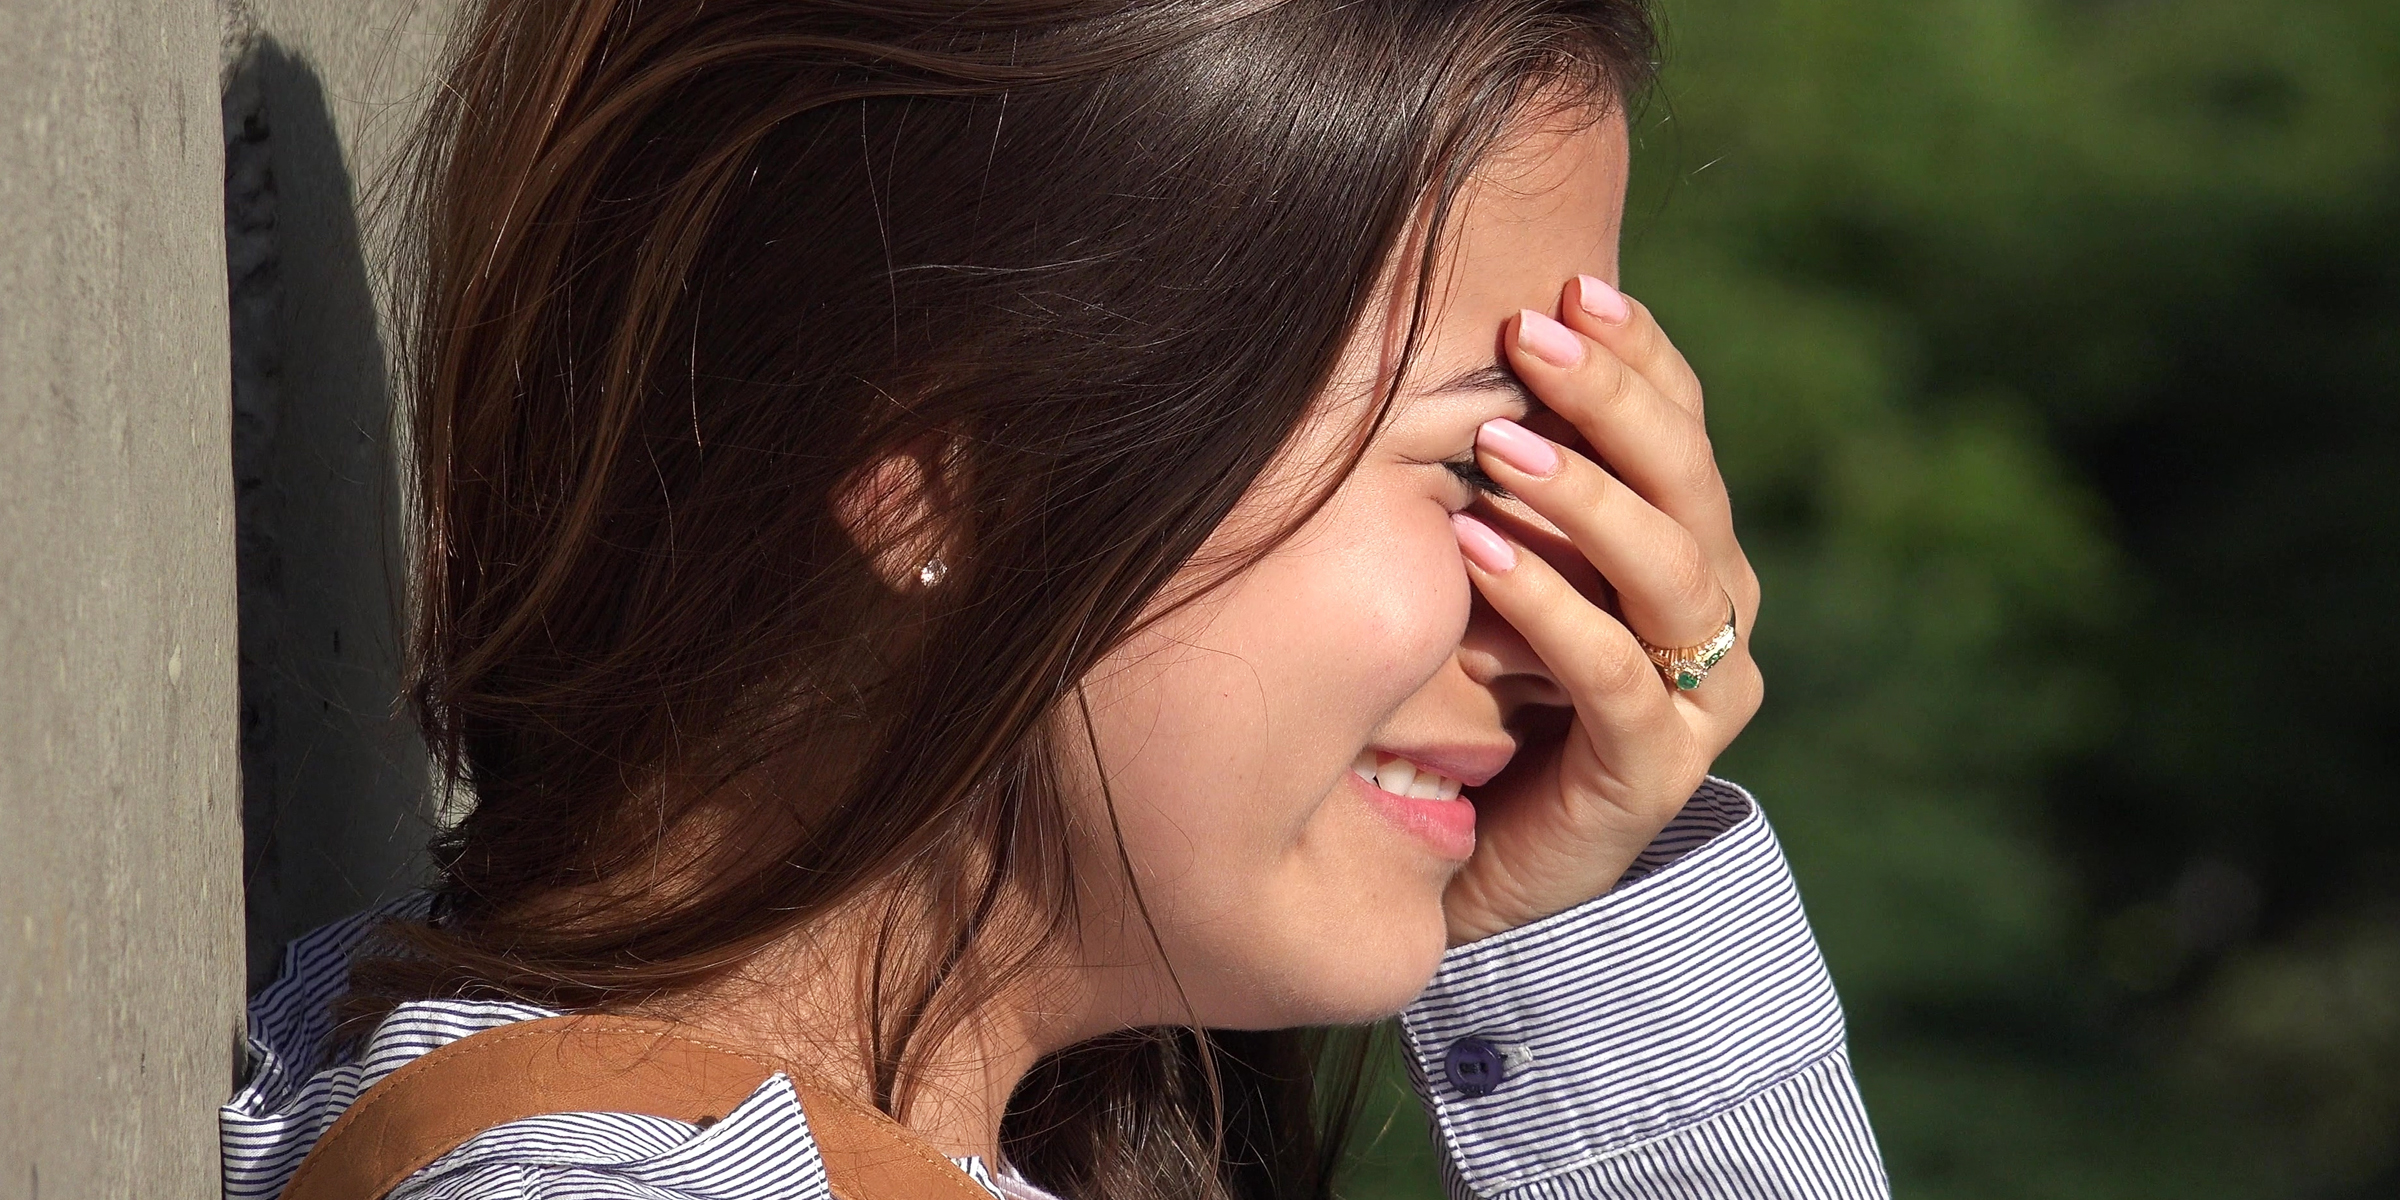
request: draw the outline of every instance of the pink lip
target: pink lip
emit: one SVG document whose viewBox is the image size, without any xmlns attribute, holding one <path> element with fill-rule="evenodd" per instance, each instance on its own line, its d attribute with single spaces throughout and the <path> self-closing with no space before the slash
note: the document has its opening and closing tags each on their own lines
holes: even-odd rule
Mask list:
<svg viewBox="0 0 2400 1200">
<path fill-rule="evenodd" d="M 1447 860 L 1463 863 L 1472 855 L 1476 842 L 1474 805 L 1466 799 L 1438 800 L 1402 796 L 1383 789 L 1346 770 L 1344 776 L 1377 812 L 1403 830 L 1418 837 L 1434 853 Z"/>
<path fill-rule="evenodd" d="M 1422 840 L 1433 852 L 1449 861 L 1464 863 L 1472 854 L 1476 844 L 1476 811 L 1472 800 L 1463 795 L 1453 800 L 1435 800 L 1404 796 L 1383 789 L 1347 771 L 1344 775 L 1357 786 L 1360 795 L 1386 819 Z M 1459 780 L 1466 787 L 1479 787 L 1500 773 L 1515 754 L 1514 742 L 1475 744 L 1462 743 L 1432 746 L 1371 746 L 1366 748 L 1379 756 L 1399 757 L 1425 769 Z"/>
<path fill-rule="evenodd" d="M 1453 862 L 1463 862 L 1476 851 L 1476 806 L 1467 799 L 1421 799 L 1383 790 L 1346 769 L 1341 777 L 1358 787 L 1358 792 L 1384 819 L 1426 843 L 1426 848 Z"/>
</svg>

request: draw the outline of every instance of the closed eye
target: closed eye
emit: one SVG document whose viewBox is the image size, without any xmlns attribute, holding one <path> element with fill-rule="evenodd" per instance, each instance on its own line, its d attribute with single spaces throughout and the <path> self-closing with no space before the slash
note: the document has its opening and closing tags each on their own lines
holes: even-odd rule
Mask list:
<svg viewBox="0 0 2400 1200">
<path fill-rule="evenodd" d="M 1509 492 L 1488 475 L 1473 457 L 1442 461 L 1441 465 L 1473 491 L 1479 494 L 1499 498 L 1509 498 Z"/>
</svg>

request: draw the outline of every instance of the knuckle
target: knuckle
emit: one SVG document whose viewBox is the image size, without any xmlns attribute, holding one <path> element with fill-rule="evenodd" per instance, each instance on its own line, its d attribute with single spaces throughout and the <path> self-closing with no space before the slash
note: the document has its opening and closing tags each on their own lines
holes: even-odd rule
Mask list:
<svg viewBox="0 0 2400 1200">
<path fill-rule="evenodd" d="M 1753 661 L 1745 655 L 1742 661 L 1744 668 L 1738 672 L 1732 683 L 1728 716 L 1735 731 L 1745 726 L 1761 709 L 1765 695 L 1764 677 Z"/>
<path fill-rule="evenodd" d="M 1706 408 L 1705 391 L 1698 378 L 1687 369 L 1679 375 L 1673 394 L 1684 403 L 1696 417 L 1705 418 Z"/>
<path fill-rule="evenodd" d="M 1636 301 L 1634 307 L 1636 315 L 1628 345 L 1655 369 L 1653 377 L 1660 381 L 1661 391 L 1695 413 L 1702 411 L 1703 391 L 1695 371 L 1650 310 Z"/>
<path fill-rule="evenodd" d="M 1702 427 L 1687 442 L 1676 468 L 1677 474 L 1688 488 L 1697 493 L 1719 486 L 1719 470 L 1711 439 Z"/>
<path fill-rule="evenodd" d="M 1763 602 L 1763 583 L 1754 566 L 1744 557 L 1738 557 L 1729 587 L 1745 602 L 1745 608 L 1754 609 Z"/>
<path fill-rule="evenodd" d="M 1631 296 L 1626 296 L 1631 315 L 1627 325 L 1628 333 L 1640 344 L 1647 347 L 1658 341 L 1663 335 L 1663 331 L 1652 310 L 1643 302 Z"/>
<path fill-rule="evenodd" d="M 1564 606 L 1578 598 L 1572 587 L 1555 567 L 1529 548 L 1519 548 L 1517 567 L 1508 573 L 1517 584 L 1528 605 L 1548 614 L 1565 611 Z"/>
<path fill-rule="evenodd" d="M 1590 668 L 1591 674 L 1590 685 L 1598 696 L 1611 702 L 1640 697 L 1660 686 L 1654 665 L 1629 638 L 1616 639 L 1621 643 L 1615 653 L 1597 655 Z"/>
<path fill-rule="evenodd" d="M 1598 402 L 1611 406 L 1621 403 L 1630 395 L 1636 375 L 1623 359 L 1615 353 L 1593 353 L 1587 360 L 1587 378 L 1593 398 Z"/>
<path fill-rule="evenodd" d="M 1570 454 L 1566 456 L 1568 466 L 1560 475 L 1560 486 L 1564 493 L 1568 508 L 1588 520 L 1602 520 L 1605 512 L 1616 504 L 1623 486 L 1596 463 L 1578 454 Z"/>
<path fill-rule="evenodd" d="M 1528 548 L 1519 548 L 1516 566 L 1505 574 L 1509 596 L 1505 604 L 1495 599 L 1495 606 L 1502 608 L 1502 615 L 1520 630 L 1527 630 L 1530 625 L 1550 632 L 1528 639 L 1540 643 L 1560 636 L 1561 616 L 1575 611 L 1574 606 L 1584 602 L 1571 583 L 1552 565 Z"/>
<path fill-rule="evenodd" d="M 1761 583 L 1754 570 L 1745 561 L 1735 580 L 1729 586 L 1738 610 L 1749 615 L 1744 627 L 1755 627 L 1763 605 L 1763 595 Z"/>
<path fill-rule="evenodd" d="M 1703 385 L 1697 376 L 1678 354 L 1670 354 L 1666 365 L 1658 374 L 1660 391 L 1696 420 L 1705 420 L 1705 398 Z"/>
<path fill-rule="evenodd" d="M 1644 363 L 1659 363 L 1672 354 L 1672 349 L 1661 326 L 1644 311 L 1643 319 L 1638 322 L 1635 333 L 1631 341 L 1631 350 Z"/>
<path fill-rule="evenodd" d="M 1673 598 L 1682 605 L 1715 608 L 1720 602 L 1721 585 L 1712 565 L 1696 540 L 1686 533 L 1678 538 L 1666 565 L 1665 582 Z"/>
</svg>

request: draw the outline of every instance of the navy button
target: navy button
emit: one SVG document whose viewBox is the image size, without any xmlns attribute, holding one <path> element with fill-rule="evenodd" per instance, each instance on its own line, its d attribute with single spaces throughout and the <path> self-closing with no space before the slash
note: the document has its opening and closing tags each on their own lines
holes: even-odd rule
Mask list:
<svg viewBox="0 0 2400 1200">
<path fill-rule="evenodd" d="M 1466 1037 L 1453 1044 L 1445 1055 L 1444 1072 L 1451 1085 L 1466 1097 L 1479 1097 L 1489 1095 L 1499 1087 L 1504 1078 L 1504 1055 L 1498 1047 L 1479 1037 Z"/>
</svg>

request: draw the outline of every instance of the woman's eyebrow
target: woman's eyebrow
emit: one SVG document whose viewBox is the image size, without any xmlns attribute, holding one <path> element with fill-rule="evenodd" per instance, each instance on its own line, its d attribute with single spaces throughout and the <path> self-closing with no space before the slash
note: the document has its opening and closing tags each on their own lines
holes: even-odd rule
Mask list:
<svg viewBox="0 0 2400 1200">
<path fill-rule="evenodd" d="M 1427 395 L 1451 395 L 1498 391 L 1513 394 L 1526 410 L 1520 419 L 1542 413 L 1546 407 L 1505 364 L 1496 363 L 1464 372 L 1430 389 Z"/>
</svg>

